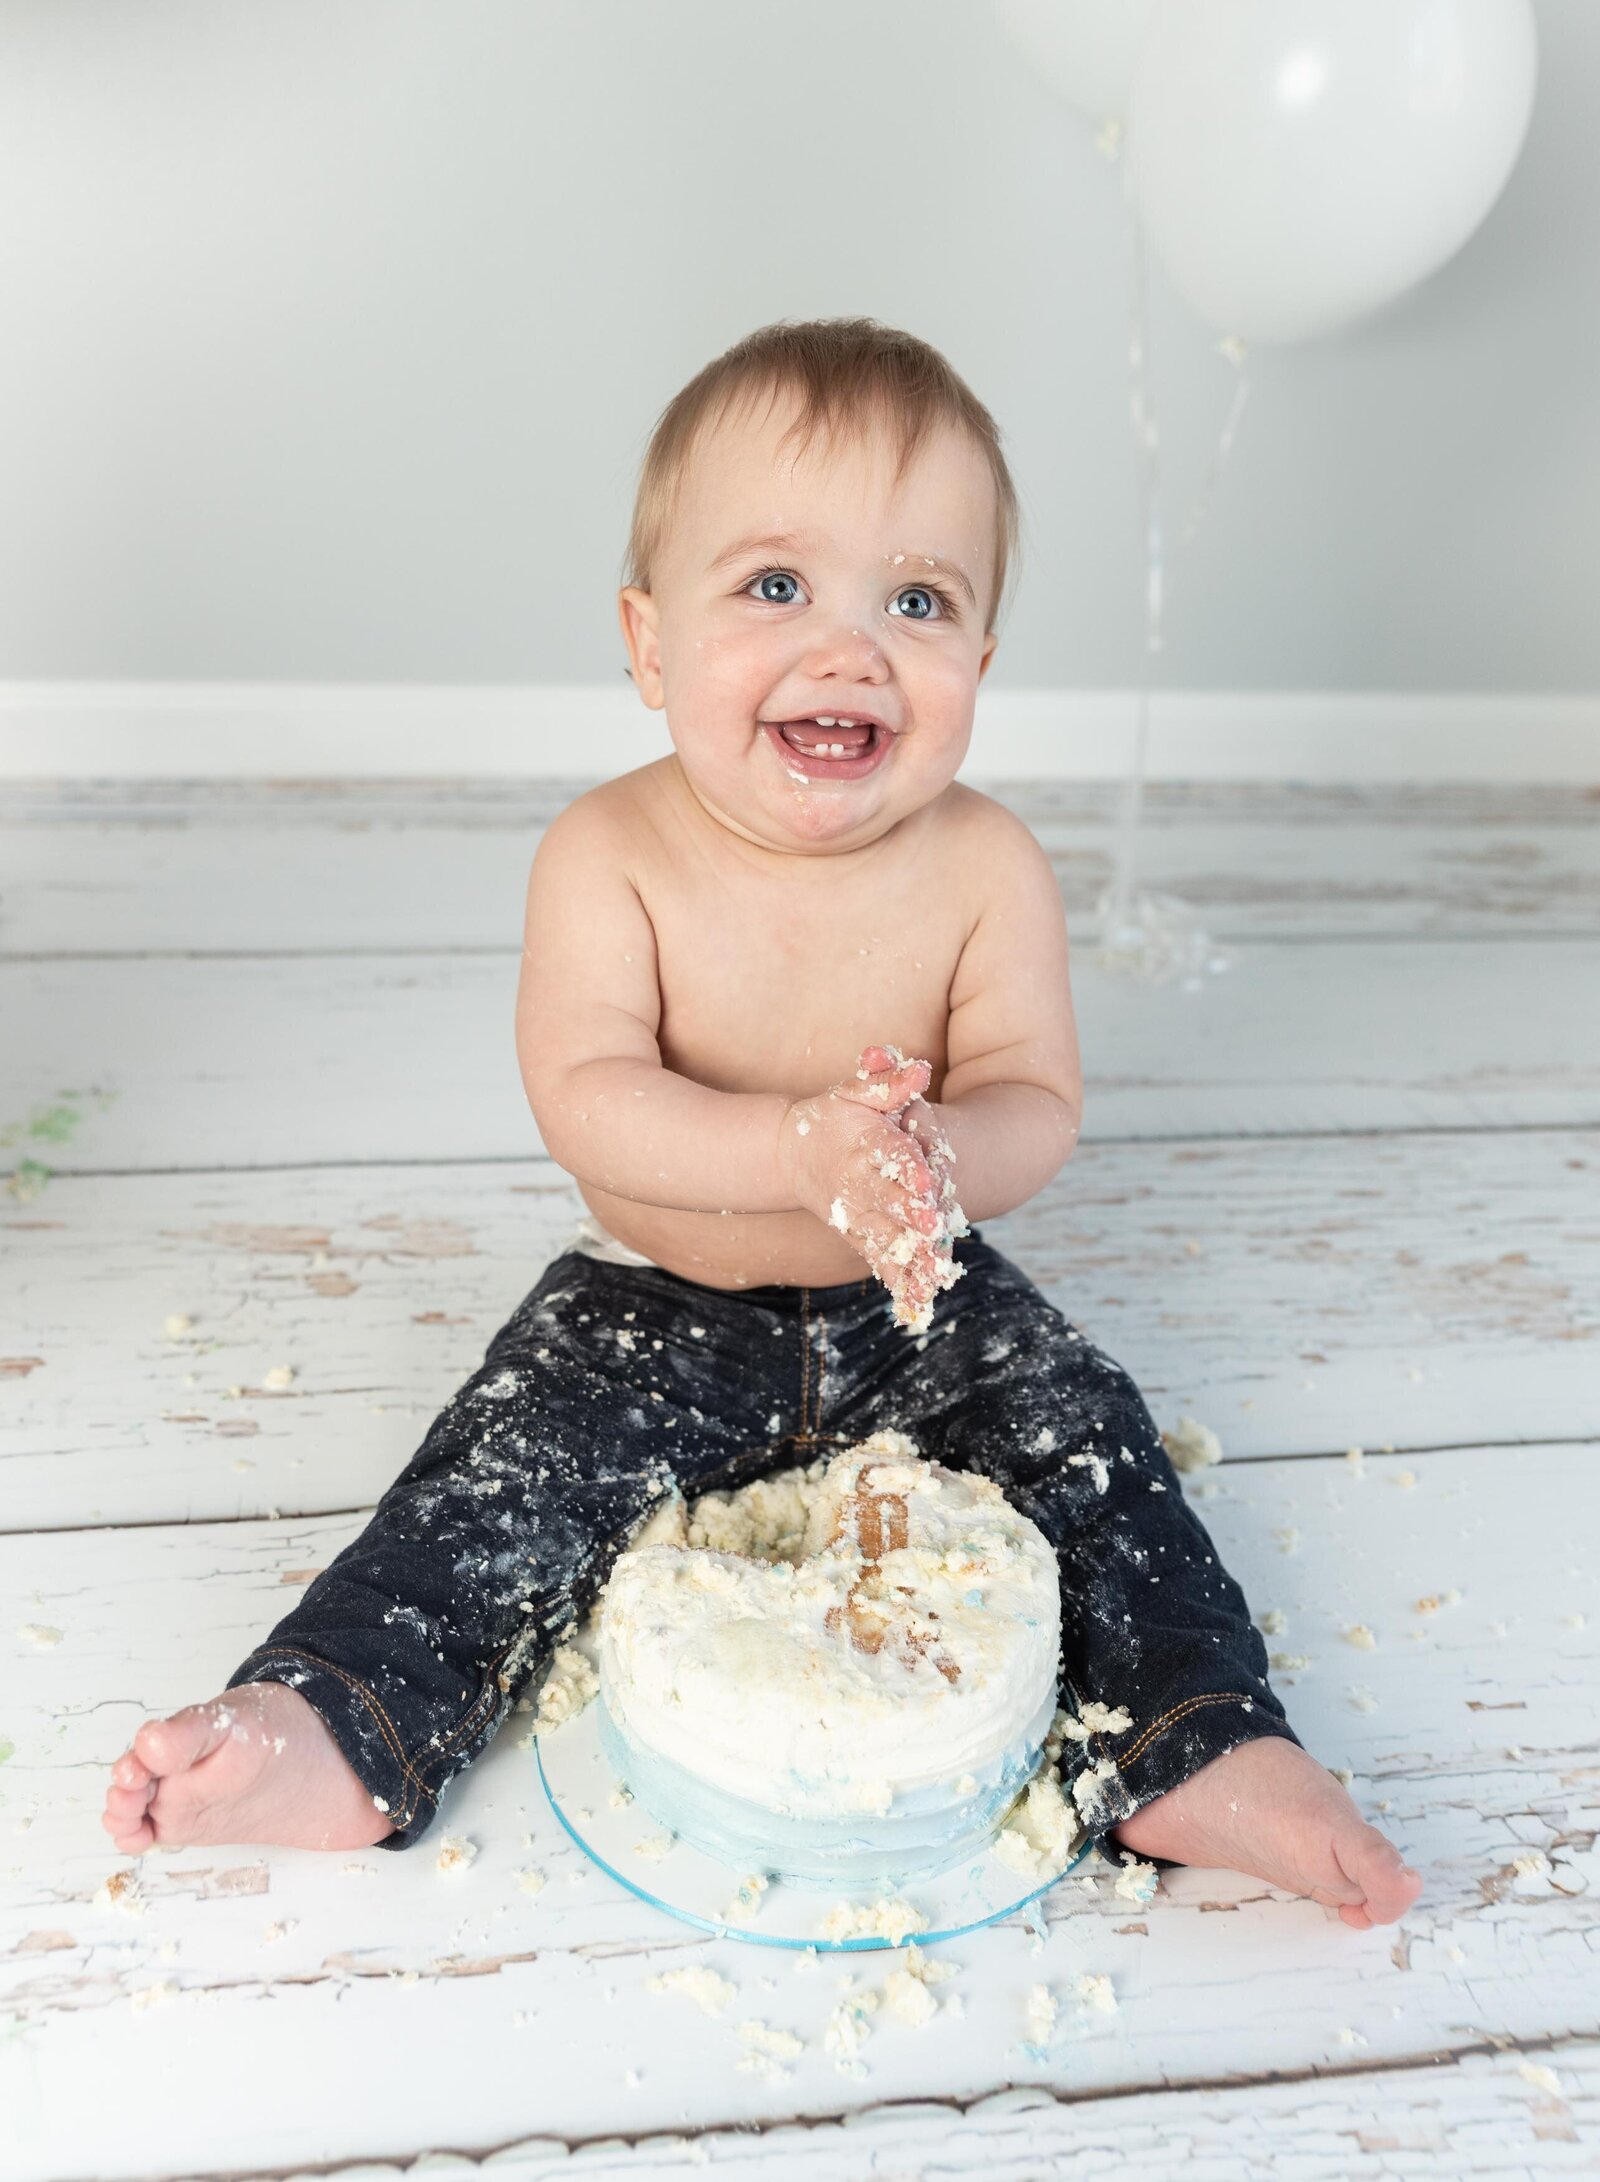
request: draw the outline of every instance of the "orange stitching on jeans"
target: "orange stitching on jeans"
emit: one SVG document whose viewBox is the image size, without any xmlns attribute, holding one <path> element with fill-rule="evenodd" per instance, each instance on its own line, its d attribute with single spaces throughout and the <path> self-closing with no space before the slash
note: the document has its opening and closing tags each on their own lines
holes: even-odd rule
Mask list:
<svg viewBox="0 0 1600 2182">
<path fill-rule="evenodd" d="M 405 1757 L 398 1733 L 377 1696 L 342 1667 L 308 1652 L 291 1647 L 269 1646 L 259 1648 L 251 1657 L 266 1658 L 281 1656 L 304 1660 L 331 1673 L 364 1701 L 373 1712 L 402 1776 L 416 1788 L 426 1793 L 425 1785 Z"/>
<path fill-rule="evenodd" d="M 1155 1736 L 1164 1728 L 1198 1709 L 1218 1703 L 1252 1703 L 1246 1693 L 1215 1693 L 1189 1698 L 1151 1724 L 1131 1749 L 1116 1756 L 1118 1769 L 1124 1772 L 1142 1756 Z"/>
<path fill-rule="evenodd" d="M 800 1412 L 800 1437 L 809 1438 L 809 1387 L 810 1365 L 809 1328 L 809 1288 L 802 1283 L 802 1303 L 800 1327 L 802 1350 L 802 1366 Z"/>
<path fill-rule="evenodd" d="M 826 1317 L 819 1314 L 819 1325 L 822 1335 L 822 1344 L 818 1362 L 815 1398 L 815 1411 L 812 1436 L 816 1437 L 820 1432 L 823 1403 L 823 1389 L 825 1381 L 826 1357 Z"/>
<path fill-rule="evenodd" d="M 490 1661 L 484 1671 L 489 1677 L 478 1697 L 449 1736 L 424 1763 L 429 1767 L 442 1761 L 464 1734 L 471 1732 L 479 1722 L 475 1718 L 482 1710 L 487 1698 L 491 1713 L 494 1705 L 494 1694 L 498 1688 L 497 1673 L 499 1667 L 515 1648 L 520 1636 L 520 1631 L 495 1659 Z"/>
</svg>

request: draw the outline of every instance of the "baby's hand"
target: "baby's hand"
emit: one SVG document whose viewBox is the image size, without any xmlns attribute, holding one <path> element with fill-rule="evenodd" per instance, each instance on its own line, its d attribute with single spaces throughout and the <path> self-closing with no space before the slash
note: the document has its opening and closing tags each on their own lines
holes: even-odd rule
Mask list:
<svg viewBox="0 0 1600 2182">
<path fill-rule="evenodd" d="M 862 1052 L 855 1075 L 814 1096 L 792 1102 L 780 1134 L 797 1202 L 846 1235 L 894 1297 L 896 1322 L 920 1332 L 928 1325 L 934 1295 L 962 1274 L 950 1256 L 950 1236 L 966 1231 L 945 1163 L 949 1149 L 921 1096 L 932 1077 L 926 1061 L 909 1061 L 894 1047 L 870 1046 Z M 921 1107 L 933 1166 L 896 1117 L 913 1107 Z"/>
</svg>

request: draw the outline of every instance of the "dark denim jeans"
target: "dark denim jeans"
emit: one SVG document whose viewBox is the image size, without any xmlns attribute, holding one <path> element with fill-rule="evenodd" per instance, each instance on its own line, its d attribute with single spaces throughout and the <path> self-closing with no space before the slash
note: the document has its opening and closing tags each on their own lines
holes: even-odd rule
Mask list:
<svg viewBox="0 0 1600 2182">
<path fill-rule="evenodd" d="M 1049 1536 L 1060 1557 L 1063 1704 L 1099 1700 L 1132 1714 L 1130 1730 L 1092 1738 L 1088 1758 L 1114 1761 L 1092 1817 L 1102 1831 L 1247 1738 L 1293 1734 L 1266 1679 L 1267 1655 L 1241 1595 L 1184 1496 L 1142 1398 L 1124 1371 L 1075 1331 L 1031 1281 L 974 1228 L 954 1246 L 966 1275 L 936 1300 L 930 1330 L 919 1338 L 894 1324 L 888 1294 L 873 1277 L 825 1288 L 773 1285 L 730 1291 L 568 1250 L 555 1258 L 490 1346 L 483 1365 L 448 1403 L 360 1536 L 327 1567 L 228 1684 L 274 1679 L 298 1689 L 326 1718 L 344 1754 L 396 1828 L 382 1845 L 404 1849 L 426 1832 L 446 1783 L 484 1749 L 520 1691 L 593 1604 L 619 1551 L 676 1484 L 690 1499 L 837 1451 L 886 1426 L 907 1432 L 924 1458 L 986 1474 Z"/>
</svg>

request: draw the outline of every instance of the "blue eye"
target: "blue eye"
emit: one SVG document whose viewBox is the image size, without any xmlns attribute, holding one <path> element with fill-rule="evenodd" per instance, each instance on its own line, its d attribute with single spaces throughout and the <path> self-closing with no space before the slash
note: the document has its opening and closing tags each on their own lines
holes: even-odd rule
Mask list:
<svg viewBox="0 0 1600 2182">
<path fill-rule="evenodd" d="M 958 619 L 959 610 L 950 594 L 940 586 L 931 583 L 904 587 L 895 595 L 897 599 L 921 597 L 938 601 L 938 613 L 931 613 L 925 609 L 911 613 L 899 612 L 896 617 L 913 621 L 927 621 L 946 618 Z M 742 585 L 742 595 L 748 595 L 756 584 L 763 585 L 762 602 L 786 605 L 794 602 L 793 597 L 774 597 L 763 588 L 772 580 L 795 586 L 797 581 L 792 572 L 776 565 L 759 570 Z"/>
<path fill-rule="evenodd" d="M 761 570 L 757 576 L 751 578 L 744 588 L 748 591 L 752 583 L 759 582 L 763 584 L 774 579 L 793 585 L 796 580 L 791 573 L 783 569 L 774 567 Z M 769 603 L 789 604 L 793 602 L 788 598 L 772 599 L 764 593 Z"/>
<path fill-rule="evenodd" d="M 908 588 L 896 595 L 901 598 L 920 596 L 940 601 L 940 616 L 930 616 L 926 611 L 909 614 L 902 613 L 899 617 L 915 620 L 938 618 L 953 611 L 947 594 L 936 586 L 919 585 Z"/>
</svg>

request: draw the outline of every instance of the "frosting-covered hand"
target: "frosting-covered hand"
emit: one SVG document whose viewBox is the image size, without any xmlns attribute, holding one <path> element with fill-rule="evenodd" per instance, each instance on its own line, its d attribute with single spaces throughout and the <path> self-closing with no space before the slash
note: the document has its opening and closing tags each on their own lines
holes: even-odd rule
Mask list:
<svg viewBox="0 0 1600 2182">
<path fill-rule="evenodd" d="M 862 1050 L 855 1075 L 814 1096 L 793 1101 L 785 1116 L 780 1141 L 797 1202 L 848 1237 L 893 1296 L 896 1322 L 919 1333 L 929 1325 L 934 1295 L 952 1285 L 964 1269 L 951 1256 L 951 1240 L 968 1229 L 955 1198 L 949 1163 L 953 1156 L 932 1108 L 920 1097 L 932 1079 L 930 1063 L 907 1059 L 896 1047 L 874 1045 Z M 901 1118 L 914 1111 L 918 1127 L 909 1129 Z"/>
</svg>

